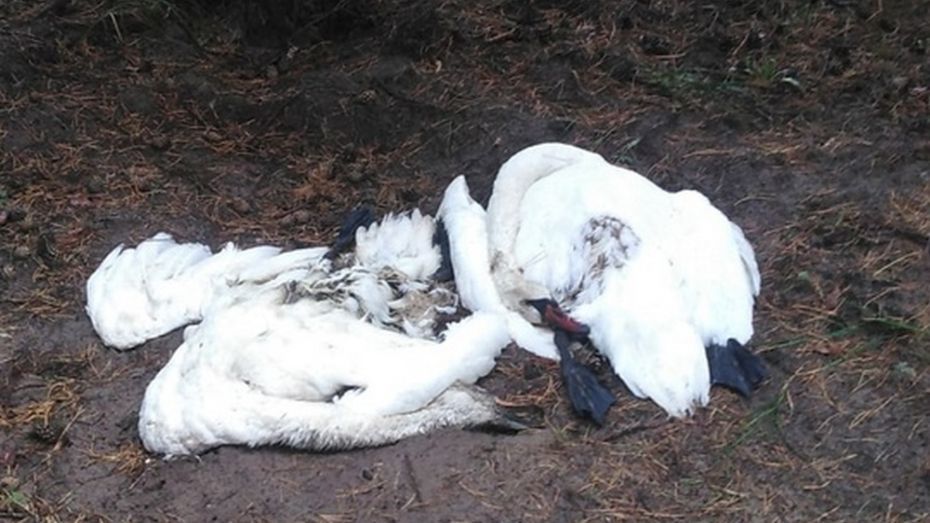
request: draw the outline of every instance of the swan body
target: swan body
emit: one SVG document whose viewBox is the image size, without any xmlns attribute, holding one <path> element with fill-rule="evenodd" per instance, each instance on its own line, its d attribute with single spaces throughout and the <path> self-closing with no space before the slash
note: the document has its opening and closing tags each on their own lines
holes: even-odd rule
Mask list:
<svg viewBox="0 0 930 523">
<path fill-rule="evenodd" d="M 506 322 L 498 313 L 476 314 L 448 327 L 442 340 L 435 339 L 432 328 L 435 311 L 455 305 L 455 295 L 421 280 L 439 266 L 439 255 L 431 240 L 435 228 L 433 220 L 418 213 L 391 217 L 356 233 L 356 256 L 330 261 L 326 247 L 285 252 L 271 246 L 241 250 L 230 244 L 214 255 L 206 246 L 176 243 L 169 235 L 159 234 L 134 249 L 115 248 L 89 279 L 87 313 L 106 344 L 127 349 L 187 323 L 182 344 L 147 387 L 140 412 L 139 432 L 146 449 L 169 457 L 199 453 L 215 446 L 229 444 L 258 445 L 281 444 L 308 449 L 339 449 L 382 444 L 441 427 L 457 427 L 504 421 L 490 396 L 470 385 L 493 368 L 495 358 L 510 339 Z"/>
<path fill-rule="evenodd" d="M 744 345 L 752 335 L 752 307 L 761 282 L 753 251 L 740 229 L 696 191 L 667 192 L 636 173 L 610 164 L 599 155 L 565 144 L 541 144 L 520 151 L 500 168 L 487 212 L 492 269 L 499 271 L 495 282 L 512 294 L 509 306 L 529 298 L 551 297 L 566 306 L 573 317 L 591 326 L 590 338 L 635 395 L 652 399 L 673 416 L 684 416 L 708 402 L 712 371 L 705 347 L 726 345 L 730 339 Z"/>
</svg>

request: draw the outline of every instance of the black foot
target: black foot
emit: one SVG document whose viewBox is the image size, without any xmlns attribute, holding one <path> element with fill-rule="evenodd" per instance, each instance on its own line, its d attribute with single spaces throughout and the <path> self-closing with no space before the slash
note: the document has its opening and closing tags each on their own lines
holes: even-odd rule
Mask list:
<svg viewBox="0 0 930 523">
<path fill-rule="evenodd" d="M 439 246 L 441 255 L 441 264 L 439 268 L 433 276 L 433 279 L 439 282 L 446 282 L 454 279 L 454 272 L 451 259 L 450 246 L 448 234 L 442 220 L 437 220 L 435 232 L 433 238 L 433 244 Z"/>
<path fill-rule="evenodd" d="M 726 346 L 712 345 L 706 348 L 712 384 L 726 387 L 747 398 L 751 395 L 752 390 L 756 388 L 768 374 L 761 359 L 753 354 L 734 339 L 729 339 Z"/>
<path fill-rule="evenodd" d="M 592 371 L 575 360 L 569 349 L 571 342 L 570 334 L 560 329 L 555 329 L 555 342 L 560 354 L 560 369 L 573 410 L 579 415 L 590 419 L 600 426 L 604 424 L 606 413 L 610 406 L 616 402 L 614 395 L 599 382 Z"/>
<path fill-rule="evenodd" d="M 365 207 L 358 207 L 349 212 L 343 222 L 337 237 L 329 251 L 325 254 L 325 258 L 332 260 L 353 245 L 357 229 L 371 225 L 375 220 L 375 215 L 371 208 Z"/>
</svg>

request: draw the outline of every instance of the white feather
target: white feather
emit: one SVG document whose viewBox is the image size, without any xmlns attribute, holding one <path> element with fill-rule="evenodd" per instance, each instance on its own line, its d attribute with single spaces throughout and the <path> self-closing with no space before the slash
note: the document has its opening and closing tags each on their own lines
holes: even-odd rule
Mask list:
<svg viewBox="0 0 930 523">
<path fill-rule="evenodd" d="M 358 264 L 374 270 L 379 270 L 388 267 L 401 273 L 414 280 L 426 280 L 439 269 L 441 258 L 439 250 L 432 242 L 436 226 L 431 216 L 423 215 L 416 209 L 409 213 L 397 215 L 389 214 L 379 222 L 357 230 L 355 254 Z"/>
</svg>

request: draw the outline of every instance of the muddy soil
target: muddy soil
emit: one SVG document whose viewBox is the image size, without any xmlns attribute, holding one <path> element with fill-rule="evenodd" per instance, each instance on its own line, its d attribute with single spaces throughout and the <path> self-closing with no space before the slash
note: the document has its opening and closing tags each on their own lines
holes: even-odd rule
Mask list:
<svg viewBox="0 0 930 523">
<path fill-rule="evenodd" d="M 0 516 L 11 520 L 516 521 L 720 520 L 727 521 L 920 521 L 930 519 L 930 138 L 927 2 L 604 2 L 496 1 L 226 2 L 102 0 L 6 1 L 0 7 Z M 278 449 L 221 448 L 193 460 L 164 462 L 143 452 L 135 421 L 144 388 L 180 341 L 177 332 L 125 353 L 103 348 L 83 313 L 83 283 L 105 254 L 117 244 L 137 242 L 163 229 L 185 240 L 297 246 L 328 242 L 345 211 L 362 202 L 383 211 L 416 208 L 434 212 L 443 186 L 463 173 L 480 199 L 487 198 L 495 170 L 510 154 L 539 141 L 564 141 L 588 147 L 670 189 L 698 188 L 743 227 L 757 251 L 764 276 L 753 349 L 767 361 L 772 375 L 749 402 L 715 389 L 711 406 L 688 420 L 668 421 L 656 405 L 633 398 L 616 378 L 608 381 L 621 399 L 600 429 L 571 416 L 553 364 L 510 347 L 484 385 L 537 427 L 514 437 L 450 430 L 375 449 L 326 455 Z"/>
</svg>

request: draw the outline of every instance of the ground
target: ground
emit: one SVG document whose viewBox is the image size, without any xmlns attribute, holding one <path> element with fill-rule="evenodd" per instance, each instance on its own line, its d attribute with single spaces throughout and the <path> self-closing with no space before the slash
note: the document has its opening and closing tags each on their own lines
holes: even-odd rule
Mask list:
<svg viewBox="0 0 930 523">
<path fill-rule="evenodd" d="M 435 1 L 205 2 L 161 0 L 7 0 L 0 10 L 0 518 L 15 520 L 525 521 L 710 520 L 739 521 L 916 521 L 930 519 L 930 245 L 930 74 L 925 2 L 865 1 L 729 2 Z M 496 169 L 509 155 L 532 143 L 555 140 L 586 146 L 670 189 L 698 188 L 742 227 L 756 249 L 764 277 L 752 347 L 767 362 L 772 374 L 749 402 L 715 389 L 710 406 L 688 420 L 669 420 L 654 404 L 633 398 L 616 378 L 608 383 L 620 398 L 601 429 L 572 417 L 553 364 L 509 347 L 484 385 L 536 427 L 515 437 L 449 430 L 375 449 L 323 455 L 275 448 L 221 448 L 198 459 L 164 462 L 142 450 L 135 425 L 144 388 L 180 341 L 177 332 L 128 353 L 102 347 L 83 312 L 83 283 L 110 248 L 166 230 L 186 240 L 293 246 L 327 243 L 344 212 L 361 201 L 380 210 L 435 209 L 441 190 L 455 175 L 466 174 L 478 198 L 486 198 Z"/>
</svg>

